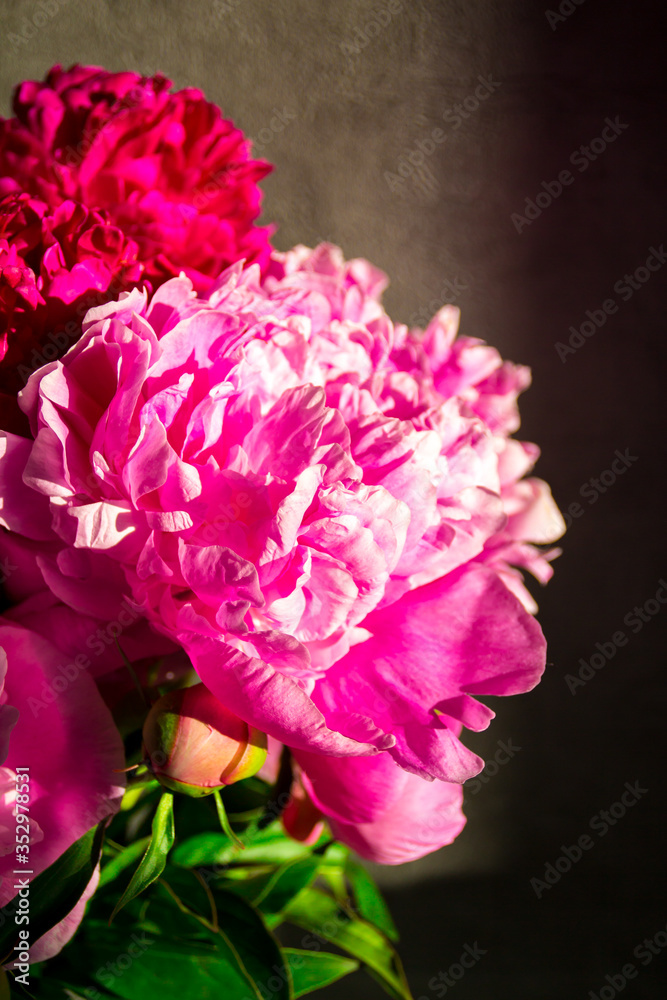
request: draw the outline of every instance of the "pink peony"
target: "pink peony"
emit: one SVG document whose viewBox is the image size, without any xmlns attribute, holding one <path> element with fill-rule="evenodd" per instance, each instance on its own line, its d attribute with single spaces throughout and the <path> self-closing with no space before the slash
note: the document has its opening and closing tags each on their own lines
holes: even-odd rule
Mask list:
<svg viewBox="0 0 667 1000">
<path fill-rule="evenodd" d="M 24 189 L 54 208 L 71 198 L 92 210 L 108 212 L 109 220 L 139 245 L 139 258 L 153 287 L 183 270 L 202 289 L 228 265 L 240 259 L 265 265 L 268 260 L 270 230 L 253 226 L 260 211 L 261 196 L 257 184 L 271 169 L 267 163 L 250 159 L 248 140 L 199 90 L 189 88 L 170 94 L 171 82 L 163 76 L 145 77 L 130 72 L 110 73 L 98 67 L 76 65 L 67 71 L 55 65 L 43 81 L 24 81 L 14 95 L 15 119 L 0 120 L 0 194 Z"/>
<path fill-rule="evenodd" d="M 0 774 L 0 905 L 5 906 L 16 896 L 17 855 L 26 851 L 17 849 L 17 836 L 28 836 L 30 880 L 40 874 L 85 833 L 118 810 L 123 792 L 123 777 L 113 771 L 124 766 L 124 750 L 120 737 L 92 679 L 82 670 L 75 677 L 63 674 L 63 653 L 45 639 L 19 624 L 0 618 L 0 743 L 2 748 Z M 57 953 L 74 932 L 83 914 L 84 898 L 64 920 L 36 942 L 32 942 L 31 961 L 38 961 Z M 17 801 L 28 806 L 28 822 L 17 831 Z M 92 892 L 97 881 L 94 875 L 86 895 Z"/>
<path fill-rule="evenodd" d="M 100 866 L 98 865 L 81 897 L 70 912 L 57 924 L 34 942 L 30 947 L 30 964 L 45 961 L 57 955 L 73 936 L 83 919 L 88 901 L 92 898 L 99 884 L 100 872 Z M 11 963 L 7 967 L 12 968 Z"/>
<path fill-rule="evenodd" d="M 149 686 L 171 682 L 193 671 L 183 651 L 165 636 L 158 635 L 130 600 L 118 600 L 118 592 L 96 589 L 98 602 L 88 602 L 89 614 L 63 603 L 45 583 L 42 567 L 48 567 L 48 559 L 58 552 L 60 546 L 43 540 L 34 540 L 0 529 L 0 564 L 3 576 L 2 591 L 11 606 L 4 611 L 4 620 L 17 623 L 48 640 L 61 652 L 62 672 L 71 674 L 86 670 L 103 689 L 112 709 L 125 694 L 136 691 L 134 682 L 125 664 L 124 653 Z M 44 691 L 36 688 L 32 695 L 37 699 L 45 697 Z"/>
<path fill-rule="evenodd" d="M 202 680 L 232 713 L 300 753 L 336 757 L 380 756 L 398 786 L 395 765 L 412 775 L 457 784 L 477 773 L 484 763 L 459 742 L 460 728 L 485 729 L 494 713 L 475 697 L 525 692 L 537 684 L 545 663 L 545 642 L 514 566 L 527 567 L 546 580 L 549 559 L 532 545 L 557 538 L 564 526 L 544 482 L 521 479 L 537 458 L 537 449 L 508 438 L 518 428 L 517 395 L 528 383 L 528 370 L 502 362 L 497 352 L 476 340 L 456 337 L 457 310 L 446 306 L 423 332 L 392 324 L 379 302 L 386 278 L 364 260 L 345 263 L 336 247 L 275 254 L 263 285 L 258 267 L 228 269 L 205 298 L 197 298 L 188 278 L 173 279 L 151 296 L 137 290 L 87 313 L 82 338 L 66 355 L 33 374 L 20 398 L 35 442 L 5 434 L 0 465 L 4 527 L 45 544 L 38 562 L 46 584 L 63 603 L 78 612 L 100 616 L 109 603 L 130 597 L 155 627 L 184 647 Z M 399 791 L 419 804 L 431 793 L 447 803 L 447 819 L 436 838 L 451 837 L 460 820 L 455 789 L 431 792 L 411 783 Z M 386 801 L 362 826 L 387 816 L 392 804 Z"/>
<path fill-rule="evenodd" d="M 301 766 L 301 780 L 308 794 L 306 801 L 328 819 L 333 835 L 368 860 L 382 864 L 398 864 L 417 859 L 453 841 L 463 828 L 466 821 L 461 809 L 463 797 L 462 785 L 443 781 L 428 781 L 399 767 L 386 753 L 370 757 L 335 758 L 297 752 L 297 759 Z M 289 833 L 295 835 L 292 817 L 288 811 L 284 821 Z M 301 814 L 307 815 L 310 808 L 302 803 Z M 298 790 L 296 800 L 300 802 Z"/>
</svg>

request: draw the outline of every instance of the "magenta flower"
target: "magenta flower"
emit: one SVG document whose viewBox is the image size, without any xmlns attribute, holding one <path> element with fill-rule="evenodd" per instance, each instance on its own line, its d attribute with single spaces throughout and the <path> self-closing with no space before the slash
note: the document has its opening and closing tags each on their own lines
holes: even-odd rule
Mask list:
<svg viewBox="0 0 667 1000">
<path fill-rule="evenodd" d="M 54 208 L 24 193 L 14 193 L 0 199 L 0 417 L 4 428 L 22 430 L 25 420 L 17 409 L 15 398 L 33 371 L 62 354 L 80 335 L 83 316 L 90 307 L 105 302 L 137 284 L 144 270 L 137 260 L 137 245 L 103 215 L 68 199 Z"/>
<path fill-rule="evenodd" d="M 65 605 L 93 616 L 110 600 L 130 596 L 156 628 L 184 646 L 203 682 L 233 714 L 297 751 L 336 757 L 380 755 L 411 774 L 456 784 L 480 771 L 483 762 L 459 742 L 460 728 L 483 729 L 494 715 L 475 696 L 514 694 L 534 687 L 544 667 L 546 645 L 514 566 L 528 567 L 546 579 L 553 551 L 542 554 L 531 543 L 551 541 L 564 527 L 545 483 L 520 479 L 537 458 L 537 448 L 508 439 L 518 425 L 516 399 L 529 376 L 479 341 L 456 337 L 456 309 L 444 308 L 423 333 L 392 324 L 379 301 L 385 277 L 365 261 L 344 262 L 338 250 L 327 245 L 275 255 L 263 286 L 258 267 L 229 269 L 204 299 L 196 297 L 186 277 L 167 282 L 150 298 L 138 290 L 87 313 L 82 339 L 64 357 L 33 374 L 19 400 L 31 423 L 34 442 L 6 434 L 0 468 L 4 527 L 48 544 L 38 562 L 46 584 Z"/>
<path fill-rule="evenodd" d="M 464 827 L 466 820 L 462 812 L 463 791 L 460 784 L 441 781 L 428 781 L 401 768 L 385 752 L 372 757 L 336 758 L 298 752 L 296 756 L 301 766 L 301 779 L 307 792 L 311 811 L 315 806 L 328 820 L 334 837 L 351 847 L 364 858 L 380 864 L 399 864 L 414 860 L 452 842 Z M 285 818 L 285 827 L 294 836 L 293 820 L 289 813 Z M 301 811 L 306 814 L 309 806 L 301 804 Z"/>
<path fill-rule="evenodd" d="M 203 288 L 227 266 L 240 259 L 265 265 L 268 260 L 270 229 L 253 226 L 260 211 L 261 196 L 257 184 L 272 168 L 265 162 L 251 160 L 246 137 L 193 87 L 170 94 L 171 82 L 163 76 L 145 77 L 130 72 L 110 73 L 98 67 L 76 65 L 67 71 L 55 65 L 43 81 L 24 81 L 14 95 L 15 118 L 0 122 L 0 194 L 24 189 L 54 208 L 70 198 L 95 211 L 106 211 L 111 222 L 139 245 L 139 258 L 153 287 L 184 270 L 198 288 Z"/>
<path fill-rule="evenodd" d="M 149 79 L 132 73 L 111 74 L 99 68 L 76 66 L 65 72 L 57 65 L 42 82 L 26 81 L 17 88 L 14 101 L 15 119 L 0 120 L 0 427 L 16 433 L 27 433 L 14 398 L 34 369 L 61 355 L 80 335 L 82 318 L 87 309 L 116 297 L 145 278 L 153 288 L 182 271 L 202 290 L 230 264 L 240 259 L 268 264 L 270 229 L 254 226 L 262 202 L 257 182 L 271 170 L 268 163 L 251 160 L 245 136 L 194 88 L 170 94 L 170 82 L 160 75 Z"/>
<path fill-rule="evenodd" d="M 2 619 L 0 623 L 0 744 L 2 749 L 0 775 L 0 905 L 4 906 L 16 896 L 17 853 L 28 853 L 32 874 L 25 877 L 31 881 L 68 849 L 79 837 L 118 810 L 123 792 L 123 776 L 113 771 L 124 766 L 124 748 L 111 716 L 91 679 L 84 670 L 70 676 L 62 672 L 63 660 L 60 650 L 45 639 L 21 625 Z M 59 924 L 31 946 L 31 962 L 55 955 L 73 934 L 83 914 L 85 899 Z M 17 800 L 29 809 L 25 832 L 20 828 L 21 850 L 17 850 Z M 86 893 L 91 894 L 97 879 L 95 875 Z"/>
</svg>

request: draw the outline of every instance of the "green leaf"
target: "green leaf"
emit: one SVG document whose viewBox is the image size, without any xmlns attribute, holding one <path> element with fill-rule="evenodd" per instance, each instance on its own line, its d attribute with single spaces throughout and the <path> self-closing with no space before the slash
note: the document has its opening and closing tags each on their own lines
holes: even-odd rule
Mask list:
<svg viewBox="0 0 667 1000">
<path fill-rule="evenodd" d="M 164 869 L 168 855 L 174 843 L 173 792 L 165 791 L 162 795 L 153 820 L 151 838 L 145 853 L 128 886 L 114 908 L 109 921 L 110 924 L 115 916 L 124 905 L 143 891 L 160 876 Z"/>
<path fill-rule="evenodd" d="M 291 982 L 287 965 L 276 940 L 266 927 L 258 913 L 247 903 L 231 893 L 216 891 L 214 895 L 218 913 L 220 933 L 233 953 L 237 955 L 254 982 L 259 1000 L 290 1000 Z"/>
<path fill-rule="evenodd" d="M 244 865 L 253 864 L 280 864 L 285 861 L 307 856 L 311 853 L 311 848 L 288 837 L 280 824 L 273 824 L 263 830 L 252 833 L 252 840 L 249 834 L 241 834 L 246 847 L 241 853 L 224 834 L 215 832 L 196 834 L 176 846 L 171 859 L 174 863 L 186 867 L 193 867 L 239 863 Z"/>
<path fill-rule="evenodd" d="M 102 868 L 98 888 L 100 889 L 107 885 L 120 875 L 123 871 L 137 860 L 147 847 L 150 842 L 150 837 L 146 837 L 134 842 L 108 861 Z"/>
<path fill-rule="evenodd" d="M 321 861 L 313 857 L 307 857 L 286 862 L 278 867 L 272 866 L 268 870 L 264 867 L 233 868 L 211 884 L 222 888 L 246 900 L 261 911 L 264 916 L 280 913 L 295 895 L 311 883 L 320 870 Z"/>
<path fill-rule="evenodd" d="M 398 942 L 399 936 L 389 910 L 378 888 L 368 872 L 358 860 L 350 856 L 347 860 L 345 870 L 348 879 L 352 887 L 356 908 L 360 916 L 380 929 L 393 942 Z"/>
<path fill-rule="evenodd" d="M 175 897 L 190 910 L 209 921 L 215 922 L 216 918 L 212 905 L 212 894 L 208 886 L 208 880 L 198 875 L 196 871 L 167 864 L 160 880 L 151 894 L 151 900 L 148 912 L 149 919 L 156 921 L 163 930 L 162 918 L 156 915 L 156 904 L 165 909 L 163 904 L 168 903 L 170 911 L 175 911 Z"/>
<path fill-rule="evenodd" d="M 133 939 L 127 927 L 106 928 L 103 936 L 98 928 L 88 927 L 88 936 L 94 938 L 95 978 L 101 986 L 127 1000 L 144 1000 L 154 996 L 164 1000 L 183 1000 L 190 997 L 206 1000 L 253 998 L 260 1000 L 290 1000 L 290 978 L 286 963 L 275 940 L 268 931 L 257 913 L 240 899 L 223 892 L 216 893 L 217 925 L 188 912 L 166 896 L 163 885 L 152 889 L 149 898 L 160 895 L 159 905 L 148 904 L 149 921 L 135 930 Z M 162 934 L 168 904 L 179 915 L 170 935 Z"/>
<path fill-rule="evenodd" d="M 359 962 L 354 960 L 326 952 L 319 952 L 285 948 L 282 952 L 287 959 L 292 978 L 295 1000 L 302 996 L 324 987 L 353 972 L 359 968 Z"/>
<path fill-rule="evenodd" d="M 284 863 L 276 869 L 259 892 L 251 900 L 252 904 L 263 912 L 270 913 L 278 913 L 301 891 L 311 883 L 317 874 L 320 862 L 318 858 L 312 856 Z"/>
<path fill-rule="evenodd" d="M 327 864 L 336 867 L 343 867 L 348 859 L 350 852 L 346 846 L 338 842 L 329 840 L 328 843 L 324 843 L 316 849 L 316 853 L 321 854 Z"/>
<path fill-rule="evenodd" d="M 183 1000 L 187 997 L 196 997 L 200 1000 L 220 1000 L 224 998 L 255 996 L 246 979 L 235 964 L 230 964 L 228 956 L 212 944 L 208 947 L 187 941 L 135 931 L 135 942 L 125 933 L 108 928 L 102 941 L 97 944 L 96 957 L 99 964 L 93 976 L 97 982 L 125 1000 L 146 1000 L 155 996 L 163 1000 Z M 135 944 L 134 956 L 130 956 L 128 946 Z"/>
<path fill-rule="evenodd" d="M 413 1000 L 399 957 L 388 938 L 375 926 L 343 911 L 332 897 L 318 889 L 306 888 L 288 906 L 284 913 L 285 919 L 330 941 L 362 962 L 370 974 L 380 982 L 385 991 L 395 1000 Z"/>
<path fill-rule="evenodd" d="M 91 878 L 99 860 L 104 832 L 104 820 L 69 847 L 53 864 L 30 882 L 30 938 L 35 941 L 63 919 L 79 901 Z M 18 940 L 19 929 L 14 920 L 16 904 L 12 899 L 0 912 L 0 957 L 5 960 L 9 956 Z"/>
<path fill-rule="evenodd" d="M 128 787 L 125 792 L 120 806 L 121 812 L 127 812 L 132 810 L 135 806 L 146 794 L 156 790 L 160 786 L 158 781 L 154 779 L 148 779 L 144 781 L 139 781 Z"/>
<path fill-rule="evenodd" d="M 345 877 L 344 870 L 338 867 L 323 865 L 319 873 L 321 878 L 325 883 L 335 898 L 344 909 L 350 904 L 350 898 L 348 886 Z"/>
</svg>

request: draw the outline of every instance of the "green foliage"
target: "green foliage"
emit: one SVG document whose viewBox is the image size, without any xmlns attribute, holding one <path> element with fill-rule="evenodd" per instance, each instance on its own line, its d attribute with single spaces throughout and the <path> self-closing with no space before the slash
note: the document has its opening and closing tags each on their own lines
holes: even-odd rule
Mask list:
<svg viewBox="0 0 667 1000">
<path fill-rule="evenodd" d="M 99 887 L 100 889 L 118 877 L 125 869 L 133 864 L 143 855 L 150 842 L 151 837 L 144 837 L 124 848 L 108 852 L 111 856 L 111 860 L 103 867 L 100 877 Z"/>
<path fill-rule="evenodd" d="M 265 813 L 272 791 L 255 777 L 223 792 L 234 839 L 221 832 L 215 804 L 203 799 L 180 800 L 167 791 L 156 805 L 154 788 L 128 790 L 122 811 L 112 820 L 103 850 L 100 884 L 73 942 L 52 961 L 30 968 L 36 987 L 16 992 L 16 996 L 61 1000 L 139 1000 L 152 996 L 173 1000 L 195 997 L 214 1000 L 296 1000 L 360 969 L 372 976 L 394 1000 L 412 1000 L 394 944 L 398 936 L 385 904 L 366 869 L 342 846 L 324 834 L 314 846 L 289 839 L 277 818 L 266 824 Z M 99 827 L 40 877 L 51 891 L 44 896 L 49 913 L 64 913 L 100 855 L 102 831 Z M 303 932 L 297 948 L 281 946 L 282 925 L 289 924 Z M 9 920 L 3 924 L 5 955 L 13 943 Z M 51 910 L 61 897 L 54 889 L 57 881 L 67 902 Z M 329 941 L 337 953 L 323 946 Z"/>
<path fill-rule="evenodd" d="M 47 869 L 30 882 L 29 893 L 30 910 L 29 915 L 30 940 L 35 941 L 66 916 L 79 900 L 90 881 L 100 856 L 103 833 L 103 823 L 90 830 L 76 842 Z M 0 955 L 4 964 L 18 941 L 20 925 L 15 922 L 16 897 L 0 910 Z"/>
<path fill-rule="evenodd" d="M 284 948 L 283 952 L 287 960 L 293 983 L 293 996 L 297 998 L 312 992 L 333 982 L 356 970 L 359 966 L 359 962 L 330 953 Z"/>
<path fill-rule="evenodd" d="M 376 885 L 368 872 L 355 857 L 349 856 L 346 861 L 345 873 L 352 887 L 355 904 L 359 915 L 385 933 L 388 938 L 394 942 L 398 942 L 398 934 L 388 908 Z"/>
<path fill-rule="evenodd" d="M 152 825 L 152 835 L 138 868 L 133 875 L 128 886 L 112 912 L 110 922 L 124 905 L 142 892 L 159 877 L 164 869 L 169 852 L 173 845 L 175 837 L 173 813 L 173 792 L 163 791 Z"/>
<path fill-rule="evenodd" d="M 374 925 L 358 917 L 353 910 L 343 909 L 332 896 L 316 888 L 308 888 L 299 893 L 285 909 L 285 919 L 336 945 L 363 963 L 367 969 L 381 984 L 387 993 L 396 1000 L 411 1000 L 411 994 L 398 956 L 388 938 Z"/>
</svg>

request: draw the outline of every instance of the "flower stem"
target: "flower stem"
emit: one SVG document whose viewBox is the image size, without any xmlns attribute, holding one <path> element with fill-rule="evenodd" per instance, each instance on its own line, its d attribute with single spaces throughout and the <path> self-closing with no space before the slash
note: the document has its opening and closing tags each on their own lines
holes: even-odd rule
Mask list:
<svg viewBox="0 0 667 1000">
<path fill-rule="evenodd" d="M 245 848 L 245 844 L 241 841 L 231 828 L 219 789 L 215 789 L 213 794 L 215 799 L 218 816 L 220 823 L 222 829 L 236 847 L 241 849 Z"/>
</svg>

